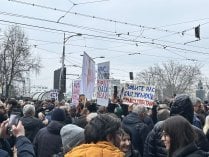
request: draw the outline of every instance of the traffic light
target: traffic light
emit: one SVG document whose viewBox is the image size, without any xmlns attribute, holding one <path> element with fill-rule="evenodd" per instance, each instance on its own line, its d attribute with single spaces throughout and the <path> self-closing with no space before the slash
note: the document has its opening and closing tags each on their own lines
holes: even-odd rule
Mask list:
<svg viewBox="0 0 209 157">
<path fill-rule="evenodd" d="M 200 26 L 199 24 L 196 28 L 195 26 L 195 37 L 200 39 Z"/>
</svg>

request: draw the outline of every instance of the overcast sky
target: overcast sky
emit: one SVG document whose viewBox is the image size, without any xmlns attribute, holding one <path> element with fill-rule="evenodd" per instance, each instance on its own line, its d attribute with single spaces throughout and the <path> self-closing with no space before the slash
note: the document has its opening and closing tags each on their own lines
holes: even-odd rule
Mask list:
<svg viewBox="0 0 209 157">
<path fill-rule="evenodd" d="M 53 89 L 53 71 L 61 67 L 61 61 L 64 31 L 66 32 L 66 37 L 70 37 L 76 33 L 81 33 L 83 36 L 75 36 L 70 38 L 66 43 L 66 55 L 65 64 L 67 67 L 67 74 L 72 74 L 81 75 L 82 57 L 80 56 L 85 51 L 91 58 L 105 56 L 105 59 L 95 59 L 96 64 L 102 62 L 110 61 L 111 77 L 116 79 L 129 80 L 129 72 L 133 71 L 134 75 L 138 72 L 151 66 L 173 60 L 180 63 L 187 64 L 202 64 L 202 74 L 208 75 L 209 63 L 208 65 L 209 53 L 209 12 L 208 8 L 209 4 L 208 0 L 107 0 L 32 0 L 1 0 L 0 11 L 0 26 L 1 30 L 0 35 L 2 35 L 5 29 L 10 25 L 17 23 L 24 28 L 26 34 L 27 34 L 33 55 L 41 58 L 43 67 L 39 75 L 30 74 L 31 81 L 31 85 L 41 85 L 49 87 L 49 89 Z M 193 29 L 200 24 L 200 32 L 201 40 L 194 42 L 190 42 L 196 40 Z M 69 89 L 70 83 L 79 76 L 68 75 L 67 78 L 67 89 Z"/>
</svg>

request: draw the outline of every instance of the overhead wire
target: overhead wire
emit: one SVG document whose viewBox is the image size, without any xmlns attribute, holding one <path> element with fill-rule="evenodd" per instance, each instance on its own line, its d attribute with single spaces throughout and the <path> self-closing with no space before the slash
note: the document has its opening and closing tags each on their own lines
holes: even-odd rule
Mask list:
<svg viewBox="0 0 209 157">
<path fill-rule="evenodd" d="M 182 32 L 178 32 L 166 29 L 162 29 L 161 27 L 152 27 L 143 25 L 133 24 L 135 23 L 124 22 L 116 20 L 114 20 L 106 18 L 94 16 L 89 15 L 76 12 L 69 12 L 70 14 L 77 15 L 89 18 L 93 18 L 94 19 L 106 21 L 120 24 L 132 26 L 141 28 L 145 28 L 147 29 L 159 31 L 164 32 L 176 33 L 180 33 Z M 68 11 L 56 8 L 54 8 L 46 6 L 33 3 L 26 2 L 18 0 L 7 0 L 9 1 L 18 3 L 26 5 L 30 5 L 30 6 L 42 8 L 51 10 L 56 11 L 62 12 L 66 13 Z"/>
<path fill-rule="evenodd" d="M 172 46 L 158 43 L 153 42 L 139 41 L 135 41 L 128 39 L 130 40 L 124 39 L 116 38 L 101 36 L 89 34 L 81 34 L 83 35 L 99 38 L 103 38 L 111 40 L 123 41 L 132 42 L 137 42 L 143 44 L 147 44 L 151 45 L 160 46 L 165 49 L 166 48 L 171 48 L 175 49 L 189 52 L 198 53 L 206 55 L 208 55 L 209 53 L 188 49 L 177 47 Z M 6 20 L 1 20 L 0 18 L 0 21 L 10 23 L 22 25 L 27 26 L 43 29 L 51 30 L 61 32 L 66 32 L 70 33 L 77 34 L 76 32 L 72 32 L 64 30 L 52 28 L 40 26 L 27 24 L 15 22 L 10 21 Z"/>
<path fill-rule="evenodd" d="M 19 17 L 26 18 L 30 19 L 43 21 L 48 22 L 57 23 L 56 21 L 45 19 L 33 17 L 31 17 L 23 15 L 16 14 L 5 12 L 1 12 L 0 10 L 0 14 L 2 14 L 6 15 Z M 87 30 L 92 29 L 89 31 L 94 31 L 94 33 L 96 29 L 97 30 L 99 29 L 92 28 L 88 28 L 83 26 L 79 26 L 65 23 L 59 23 L 61 24 L 70 26 L 77 27 L 84 29 L 89 29 Z M 154 39 L 142 36 L 144 37 L 141 38 L 155 40 L 166 42 L 175 43 L 173 42 L 160 40 L 158 39 L 162 37 L 156 38 Z M 186 45 L 182 43 L 177 43 L 175 44 L 182 45 Z M 136 37 L 135 40 L 140 36 L 135 36 L 131 35 L 134 37 Z M 110 33 L 114 33 L 115 32 L 107 31 Z M 100 31 L 104 31 L 106 30 L 101 30 L 100 28 Z M 113 34 L 107 34 L 110 35 L 115 35 Z M 191 46 L 193 45 L 189 45 L 187 46 Z M 206 22 L 205 24 L 207 24 Z M 122 32 L 121 34 L 123 34 Z M 194 45 L 193 47 L 195 47 Z M 200 48 L 199 46 L 198 48 Z"/>
</svg>

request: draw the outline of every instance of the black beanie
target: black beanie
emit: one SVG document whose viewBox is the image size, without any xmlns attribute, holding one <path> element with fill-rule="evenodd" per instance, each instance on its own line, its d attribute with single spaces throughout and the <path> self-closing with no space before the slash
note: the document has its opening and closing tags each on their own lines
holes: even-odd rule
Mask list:
<svg viewBox="0 0 209 157">
<path fill-rule="evenodd" d="M 56 108 L 52 111 L 51 120 L 60 121 L 65 121 L 66 116 L 64 110 L 59 108 Z"/>
<path fill-rule="evenodd" d="M 178 96 L 177 96 L 174 101 L 171 107 L 170 114 L 170 116 L 179 115 L 183 116 L 185 118 L 192 124 L 193 122 L 194 111 L 192 102 L 189 96 L 185 94 L 183 94 Z"/>
</svg>

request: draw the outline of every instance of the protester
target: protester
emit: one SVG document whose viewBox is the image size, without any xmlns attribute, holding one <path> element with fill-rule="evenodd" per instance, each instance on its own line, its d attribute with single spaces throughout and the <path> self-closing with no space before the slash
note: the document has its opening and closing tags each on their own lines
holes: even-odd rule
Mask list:
<svg viewBox="0 0 209 157">
<path fill-rule="evenodd" d="M 164 145 L 161 140 L 162 128 L 164 121 L 159 121 L 148 135 L 145 142 L 144 149 L 144 157 L 167 157 L 167 152 Z M 171 116 L 180 115 L 187 119 L 192 125 L 193 121 L 193 118 L 194 114 L 193 105 L 188 95 L 182 94 L 183 95 L 176 96 L 173 103 L 171 107 L 170 114 Z M 197 137 L 195 140 L 195 141 L 197 145 L 200 149 L 205 151 L 209 151 L 209 143 L 207 139 L 202 130 L 198 129 L 198 128 L 194 126 L 191 128 L 193 128 L 197 136 Z"/>
<path fill-rule="evenodd" d="M 191 125 L 186 119 L 181 116 L 173 116 L 164 121 L 163 126 L 163 132 L 161 140 L 164 142 L 165 146 L 168 151 L 168 157 L 202 157 L 207 156 L 205 155 L 207 154 L 200 150 L 198 150 L 198 148 L 195 142 L 195 133 L 192 126 Z"/>
<path fill-rule="evenodd" d="M 24 116 L 20 119 L 22 122 L 25 129 L 27 139 L 28 137 L 30 141 L 33 142 L 33 140 L 38 131 L 43 127 L 44 127 L 44 123 L 43 125 L 42 121 L 35 117 L 35 109 L 34 105 L 28 104 L 26 104 L 23 108 L 23 114 Z"/>
<path fill-rule="evenodd" d="M 65 120 L 66 116 L 64 110 L 63 110 L 59 108 L 54 108 L 56 109 L 52 110 L 51 121 L 45 128 L 40 129 L 38 133 L 36 135 L 33 142 L 35 150 L 37 157 L 49 157 L 62 151 L 61 149 L 62 147 L 62 143 L 60 133 L 61 128 L 65 125 L 63 123 Z"/>
<path fill-rule="evenodd" d="M 16 141 L 15 146 L 17 150 L 17 157 L 35 157 L 35 155 L 34 151 L 33 146 L 29 139 L 28 140 L 26 136 L 25 138 L 25 133 L 24 126 L 23 126 L 21 121 L 20 120 L 17 126 L 13 125 L 12 128 L 12 134 L 16 137 Z M 5 121 L 1 123 L 0 132 L 1 138 L 4 138 L 8 136 L 7 131 L 8 121 Z M 3 157 L 9 157 L 9 153 L 4 150 L 0 149 L 0 156 Z"/>
<path fill-rule="evenodd" d="M 123 151 L 125 153 L 125 157 L 141 157 L 140 153 L 139 152 L 139 151 L 133 149 L 133 147 L 131 141 L 131 133 L 127 130 L 122 129 L 121 132 L 122 132 L 121 135 L 120 147 L 119 147 L 121 151 Z"/>
<path fill-rule="evenodd" d="M 124 153 L 119 150 L 120 141 L 121 137 L 121 130 L 120 132 L 121 124 L 120 119 L 114 117 L 107 114 L 102 114 L 93 118 L 86 126 L 84 131 L 86 144 L 83 144 L 74 148 L 64 156 L 67 157 L 84 157 L 88 156 L 95 157 L 124 157 Z"/>
<path fill-rule="evenodd" d="M 145 140 L 147 135 L 149 131 L 147 124 L 144 123 L 144 119 L 146 116 L 146 108 L 144 106 L 138 105 L 133 105 L 133 107 L 132 112 L 131 112 L 125 117 L 124 118 L 122 122 L 122 127 L 130 131 L 131 133 L 132 139 L 131 143 L 132 142 L 134 149 L 138 150 L 142 156 L 143 154 L 143 149 Z"/>
</svg>

